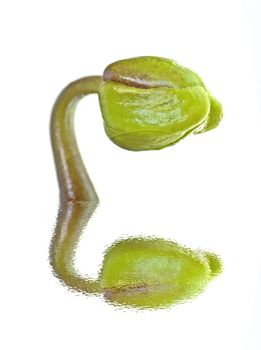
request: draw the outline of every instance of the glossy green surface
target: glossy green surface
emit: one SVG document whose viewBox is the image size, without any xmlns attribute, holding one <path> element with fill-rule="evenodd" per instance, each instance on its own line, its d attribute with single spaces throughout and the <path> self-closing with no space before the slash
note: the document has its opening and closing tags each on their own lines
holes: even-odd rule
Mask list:
<svg viewBox="0 0 261 350">
<path fill-rule="evenodd" d="M 106 68 L 103 77 L 104 81 L 99 88 L 100 103 L 106 132 L 110 139 L 119 146 L 128 149 L 137 151 L 163 148 L 175 143 L 192 132 L 201 133 L 209 130 L 217 126 L 222 117 L 222 108 L 220 103 L 210 95 L 201 79 L 192 71 L 177 64 L 171 60 L 155 57 L 140 57 L 114 62 Z"/>
<path fill-rule="evenodd" d="M 140 150 L 159 149 L 171 145 L 186 134 L 191 132 L 205 120 L 210 108 L 210 104 L 208 96 L 206 92 L 203 88 L 198 86 L 181 89 L 175 89 L 163 87 L 157 88 L 141 89 L 123 85 L 119 83 L 111 82 L 107 82 L 102 84 L 100 91 L 102 97 L 101 102 L 103 112 L 106 117 L 105 129 L 107 134 L 113 142 L 120 146 L 133 150 Z M 103 102 L 108 100 L 109 103 Z"/>
<path fill-rule="evenodd" d="M 181 246 L 174 242 L 156 238 L 128 238 L 130 239 L 120 241 L 108 249 L 106 253 L 100 275 L 100 283 L 101 289 L 105 291 L 105 295 L 106 299 L 113 303 L 140 308 L 155 308 L 164 307 L 187 300 L 194 297 L 204 289 L 209 281 L 221 271 L 221 263 L 219 259 L 215 254 L 199 251 L 195 251 Z"/>
</svg>

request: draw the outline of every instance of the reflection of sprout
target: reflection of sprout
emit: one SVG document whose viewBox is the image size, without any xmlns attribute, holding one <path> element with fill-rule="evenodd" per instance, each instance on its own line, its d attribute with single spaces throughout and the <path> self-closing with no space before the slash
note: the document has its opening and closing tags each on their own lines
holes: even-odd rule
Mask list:
<svg viewBox="0 0 261 350">
<path fill-rule="evenodd" d="M 167 306 L 174 303 L 181 302 L 195 296 L 204 289 L 207 284 L 221 269 L 221 263 L 217 256 L 212 253 L 205 253 L 201 251 L 193 251 L 183 247 L 173 242 L 161 239 L 137 238 L 131 238 L 126 240 L 120 241 L 110 248 L 105 256 L 103 265 L 100 275 L 100 283 L 101 289 L 105 291 L 105 297 L 112 302 L 137 307 L 160 307 Z"/>
<path fill-rule="evenodd" d="M 215 254 L 192 250 L 182 247 L 175 243 L 156 238 L 131 238 L 118 242 L 107 250 L 98 280 L 92 280 L 82 276 L 76 270 L 74 264 L 75 251 L 82 231 L 98 204 L 98 197 L 86 171 L 77 146 L 73 125 L 74 111 L 79 100 L 84 96 L 91 93 L 99 94 L 106 132 L 113 142 L 126 149 L 139 150 L 159 149 L 173 144 L 191 133 L 204 132 L 217 126 L 222 115 L 221 105 L 209 94 L 201 80 L 196 74 L 166 59 L 151 57 L 142 57 L 117 62 L 109 66 L 105 71 L 103 77 L 97 76 L 87 77 L 74 82 L 64 89 L 54 105 L 51 123 L 51 137 L 60 190 L 61 202 L 55 232 L 50 250 L 50 259 L 54 272 L 60 280 L 72 289 L 87 293 L 102 293 L 110 302 L 137 307 L 162 307 L 191 298 L 199 293 L 213 277 L 221 271 L 221 262 Z"/>
</svg>

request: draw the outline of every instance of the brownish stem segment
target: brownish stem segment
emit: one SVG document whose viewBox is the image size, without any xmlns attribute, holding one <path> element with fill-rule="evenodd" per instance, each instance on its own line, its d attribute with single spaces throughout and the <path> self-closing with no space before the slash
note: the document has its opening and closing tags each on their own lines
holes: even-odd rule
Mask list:
<svg viewBox="0 0 261 350">
<path fill-rule="evenodd" d="M 66 285 L 76 290 L 88 293 L 100 293 L 99 282 L 80 275 L 74 266 L 75 252 L 77 248 L 81 233 L 98 204 L 99 200 L 93 185 L 85 168 L 77 144 L 74 129 L 74 113 L 79 100 L 86 95 L 98 92 L 99 86 L 102 81 L 102 77 L 98 76 L 92 76 L 80 79 L 70 84 L 63 90 L 56 101 L 52 111 L 51 126 L 51 138 L 54 157 L 57 174 L 60 190 L 60 207 L 54 234 L 50 249 L 50 262 L 57 277 Z"/>
</svg>

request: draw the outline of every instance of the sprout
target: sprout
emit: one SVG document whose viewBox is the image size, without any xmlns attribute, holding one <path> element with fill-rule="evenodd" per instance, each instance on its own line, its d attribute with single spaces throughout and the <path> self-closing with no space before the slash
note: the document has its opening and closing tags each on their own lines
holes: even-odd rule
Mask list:
<svg viewBox="0 0 261 350">
<path fill-rule="evenodd" d="M 98 93 L 106 132 L 112 141 L 124 148 L 132 150 L 144 150 L 159 149 L 175 143 L 191 133 L 201 133 L 217 126 L 222 116 L 221 104 L 209 94 L 200 78 L 193 72 L 167 59 L 152 57 L 141 57 L 117 62 L 107 67 L 103 77 L 97 76 L 85 77 L 70 84 L 62 91 L 54 105 L 51 122 L 51 138 L 56 168 L 60 189 L 60 207 L 54 234 L 50 248 L 50 262 L 56 276 L 71 289 L 85 293 L 103 294 L 106 300 L 116 304 L 141 308 L 159 308 L 190 299 L 202 291 L 210 280 L 221 272 L 222 266 L 220 259 L 213 253 L 192 250 L 181 246 L 176 243 L 159 238 L 131 238 L 117 242 L 107 250 L 98 279 L 94 280 L 79 274 L 74 265 L 75 252 L 83 230 L 99 202 L 95 189 L 86 171 L 78 148 L 74 131 L 73 121 L 75 108 L 82 97 L 92 93 Z"/>
</svg>

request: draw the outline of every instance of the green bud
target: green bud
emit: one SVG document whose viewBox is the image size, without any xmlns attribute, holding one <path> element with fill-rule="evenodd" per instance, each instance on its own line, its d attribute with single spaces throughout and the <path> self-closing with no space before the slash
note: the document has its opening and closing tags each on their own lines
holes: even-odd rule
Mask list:
<svg viewBox="0 0 261 350">
<path fill-rule="evenodd" d="M 118 61 L 108 66 L 104 71 L 103 80 L 99 90 L 99 96 L 104 122 L 105 130 L 110 139 L 120 147 L 132 150 L 147 150 L 164 148 L 175 143 L 191 133 L 201 133 L 209 130 L 217 126 L 222 116 L 222 108 L 220 103 L 210 95 L 201 79 L 195 73 L 188 69 L 180 66 L 171 60 L 157 57 L 140 57 Z"/>
<path fill-rule="evenodd" d="M 157 238 L 130 238 L 118 242 L 108 249 L 105 255 L 102 269 L 100 273 L 99 280 L 100 286 L 104 293 L 105 298 L 112 303 L 141 308 L 157 308 L 166 307 L 172 304 L 183 302 L 199 294 L 206 286 L 209 281 L 215 276 L 221 272 L 221 262 L 215 254 L 206 252 L 192 250 L 181 246 L 176 243 Z"/>
</svg>

